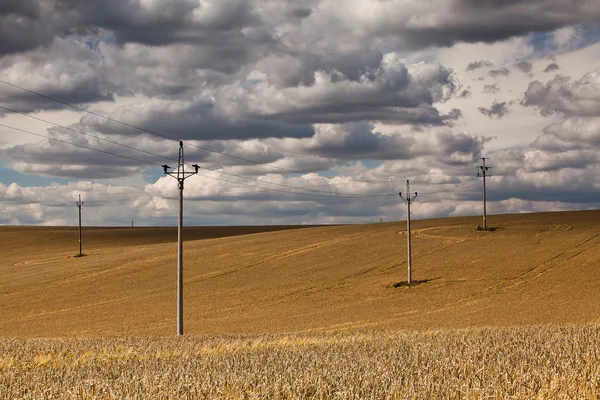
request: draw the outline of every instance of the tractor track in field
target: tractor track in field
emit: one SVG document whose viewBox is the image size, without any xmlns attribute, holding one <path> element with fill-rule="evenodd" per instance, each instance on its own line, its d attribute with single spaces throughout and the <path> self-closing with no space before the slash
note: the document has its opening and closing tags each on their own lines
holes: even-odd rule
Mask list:
<svg viewBox="0 0 600 400">
<path fill-rule="evenodd" d="M 467 307 L 476 304 L 507 292 L 517 287 L 532 281 L 562 266 L 600 244 L 600 234 L 594 234 L 594 235 L 582 241 L 571 249 L 559 252 L 546 260 L 512 277 L 507 278 L 487 279 L 472 279 L 441 281 L 439 283 L 485 282 L 497 282 L 497 283 L 458 299 L 440 304 L 429 306 L 429 309 L 416 309 L 393 314 L 391 318 L 371 322 L 369 321 L 357 321 L 333 325 L 323 328 L 324 331 L 332 331 L 352 329 L 372 328 L 396 321 L 407 317 L 421 317 L 446 311 L 462 307 Z M 562 228 L 556 228 L 568 230 L 564 224 Z M 552 262 L 561 258 L 565 258 L 557 262 Z"/>
<path fill-rule="evenodd" d="M 432 306 L 433 309 L 427 310 L 413 311 L 394 315 L 397 316 L 406 316 L 413 314 L 425 315 L 435 313 L 442 312 L 452 308 L 467 306 L 486 300 L 492 297 L 506 292 L 511 289 L 529 282 L 563 265 L 569 261 L 579 256 L 599 244 L 600 240 L 596 240 L 600 237 L 600 234 L 596 234 L 591 237 L 579 243 L 576 247 L 577 251 L 569 255 L 562 261 L 555 263 L 550 263 L 553 261 L 563 257 L 575 249 L 563 251 L 555 255 L 533 267 L 511 278 L 498 279 L 499 283 L 495 284 L 477 292 L 453 301 L 438 305 Z M 593 243 L 588 245 L 587 244 L 593 241 Z"/>
<path fill-rule="evenodd" d="M 250 264 L 232 267 L 226 270 L 216 271 L 211 272 L 187 279 L 185 282 L 196 282 L 208 279 L 212 279 L 232 274 L 272 262 L 286 259 L 315 251 L 325 247 L 353 240 L 359 238 L 365 234 L 364 232 L 358 233 L 348 234 L 344 236 L 315 243 L 313 243 L 300 247 L 287 250 L 266 256 L 265 258 L 260 261 Z M 383 228 L 368 233 L 372 234 L 387 230 L 387 228 Z"/>
</svg>

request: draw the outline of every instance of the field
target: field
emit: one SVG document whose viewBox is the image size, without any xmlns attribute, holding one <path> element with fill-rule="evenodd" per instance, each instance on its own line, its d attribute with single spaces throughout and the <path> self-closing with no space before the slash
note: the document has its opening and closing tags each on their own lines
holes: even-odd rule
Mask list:
<svg viewBox="0 0 600 400">
<path fill-rule="evenodd" d="M 363 398 L 597 398 L 600 394 L 600 262 L 600 211 L 581 211 L 575 212 L 490 216 L 489 223 L 498 229 L 493 232 L 476 231 L 480 218 L 459 218 L 419 221 L 413 223 L 413 287 L 395 286 L 406 279 L 406 231 L 404 222 L 349 226 L 287 227 L 189 227 L 185 229 L 185 338 L 176 338 L 176 230 L 172 228 L 88 228 L 84 230 L 84 257 L 78 257 L 77 228 L 0 227 L 2 254 L 0 261 L 0 398 Z"/>
</svg>

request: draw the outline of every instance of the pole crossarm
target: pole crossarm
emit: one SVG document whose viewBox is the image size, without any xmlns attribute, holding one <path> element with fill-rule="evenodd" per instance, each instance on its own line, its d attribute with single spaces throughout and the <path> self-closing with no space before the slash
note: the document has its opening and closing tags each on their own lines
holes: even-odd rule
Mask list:
<svg viewBox="0 0 600 400">
<path fill-rule="evenodd" d="M 193 175 L 197 174 L 197 172 L 184 172 L 180 174 L 179 172 L 174 171 L 172 172 L 166 172 L 166 174 L 175 178 L 179 180 L 184 180 L 188 178 Z M 182 175 L 183 175 L 183 177 L 179 176 Z"/>
<path fill-rule="evenodd" d="M 415 192 L 415 195 L 411 198 L 408 197 L 406 198 L 402 196 L 402 192 L 399 192 L 399 195 L 402 200 L 404 203 L 405 204 L 413 204 L 417 196 L 417 192 Z"/>
</svg>

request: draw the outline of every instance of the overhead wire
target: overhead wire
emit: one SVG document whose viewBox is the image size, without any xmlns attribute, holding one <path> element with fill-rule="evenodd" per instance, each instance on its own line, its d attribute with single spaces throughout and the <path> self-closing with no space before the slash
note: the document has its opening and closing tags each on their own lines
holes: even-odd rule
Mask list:
<svg viewBox="0 0 600 400">
<path fill-rule="evenodd" d="M 89 110 L 74 105 L 58 99 L 20 86 L 0 79 L 0 83 L 26 92 L 58 103 L 79 111 L 112 121 L 148 134 L 155 135 L 168 140 L 179 141 L 176 139 L 154 131 L 121 121 L 111 117 Z M 252 160 L 218 151 L 205 147 L 196 145 L 185 141 L 190 146 L 234 159 L 268 167 L 292 173 L 304 174 L 300 171 L 276 166 L 265 163 Z"/>
<path fill-rule="evenodd" d="M 157 166 L 161 166 L 161 164 L 156 163 L 128 156 L 125 156 L 120 154 L 98 149 L 83 145 L 67 141 L 49 136 L 41 134 L 18 128 L 0 123 L 0 126 L 36 136 L 59 142 L 94 151 L 134 161 Z"/>
<path fill-rule="evenodd" d="M 457 184 L 452 188 L 447 189 L 438 191 L 430 192 L 418 192 L 422 195 L 428 195 L 439 194 L 458 191 L 463 190 L 472 186 L 475 184 L 478 177 L 472 177 L 468 179 L 458 184 Z"/>
<path fill-rule="evenodd" d="M 178 140 L 158 132 L 141 127 L 83 108 L 74 105 L 56 98 L 23 87 L 0 79 L 0 83 L 26 92 L 66 106 L 78 111 L 90 114 L 128 127 L 149 134 L 154 135 L 169 140 L 178 142 Z M 215 150 L 207 147 L 197 145 L 188 141 L 185 141 L 187 145 L 196 148 L 233 159 L 250 163 L 290 173 L 304 174 L 307 172 L 276 166 L 265 162 L 261 162 Z M 353 181 L 367 183 L 382 183 L 386 181 L 374 180 L 356 180 L 352 179 L 349 181 Z"/>
<path fill-rule="evenodd" d="M 20 86 L 0 79 L 0 83 L 69 107 L 75 110 L 97 116 L 133 129 L 169 140 L 178 141 L 173 138 L 155 131 L 140 127 L 69 103 L 53 97 Z M 202 168 L 217 173 L 243 179 L 254 181 L 258 183 L 312 192 L 316 194 L 321 193 L 329 197 L 339 196 L 360 198 L 365 197 L 382 197 L 391 196 L 396 194 L 361 195 L 348 193 L 324 191 L 272 182 L 226 172 L 213 168 L 204 167 Z M 65 126 L 0 105 L 2 109 L 15 113 L 68 130 L 80 133 L 88 136 L 150 155 L 177 162 L 178 160 L 131 146 Z M 161 166 L 160 164 L 95 148 L 24 130 L 6 125 L 0 123 L 0 126 L 75 146 L 151 165 Z M 261 162 L 233 155 L 190 143 L 186 142 L 189 146 L 234 159 L 292 173 L 304 174 L 306 172 L 276 166 L 269 163 Z M 200 175 L 210 178 L 243 186 L 256 187 L 261 189 L 287 193 L 311 195 L 307 193 L 285 191 L 259 187 L 214 177 L 207 175 Z M 528 163 L 563 162 L 574 164 L 593 162 L 597 162 L 598 160 L 532 160 Z M 401 183 L 397 181 L 381 180 L 347 179 L 351 182 L 368 183 Z M 443 193 L 454 189 L 447 189 L 442 191 L 422 193 L 429 194 Z"/>
<path fill-rule="evenodd" d="M 292 194 L 299 195 L 312 196 L 334 198 L 353 198 L 360 199 L 365 198 L 386 197 L 395 196 L 395 193 L 384 194 L 370 195 L 344 195 L 346 194 L 329 195 L 314 193 L 293 192 L 289 191 L 271 188 L 264 188 L 239 182 L 237 182 L 202 174 L 198 174 L 199 176 L 203 176 L 208 178 L 231 183 L 235 184 L 259 189 L 272 191 Z"/>
<path fill-rule="evenodd" d="M 112 140 L 95 135 L 70 127 L 66 126 L 41 118 L 29 115 L 4 106 L 0 105 L 0 109 L 4 109 L 21 115 L 36 120 L 77 133 L 120 146 L 170 161 L 179 162 L 179 160 L 174 158 L 169 157 L 144 150 Z M 332 192 L 301 187 L 273 182 L 265 181 L 258 179 L 225 172 L 214 168 L 203 167 L 201 168 L 218 173 L 243 179 L 250 180 L 265 184 L 312 192 L 339 195 L 354 196 L 359 194 L 339 192 Z M 379 197 L 382 195 L 371 195 L 371 197 Z M 52 138 L 54 140 L 58 139 Z"/>
<path fill-rule="evenodd" d="M 176 159 L 172 158 L 161 155 L 118 142 L 82 131 L 71 127 L 66 126 L 38 117 L 27 114 L 4 106 L 0 105 L 0 109 L 2 109 L 42 122 L 67 130 L 103 141 L 120 146 L 154 156 L 168 160 L 173 161 L 179 161 Z"/>
<path fill-rule="evenodd" d="M 98 149 L 45 135 L 18 128 L 8 125 L 0 123 L 0 126 L 10 129 L 48 139 L 75 146 L 81 148 L 122 158 L 134 161 L 162 167 L 162 165 L 157 163 L 152 162 L 111 152 Z M 366 198 L 391 196 L 393 194 L 371 195 L 352 195 L 324 194 L 310 193 L 294 192 L 270 188 L 266 188 L 242 183 L 224 179 L 202 174 L 198 174 L 199 176 L 203 176 L 211 179 L 218 180 L 238 185 L 252 187 L 263 190 L 286 193 L 298 195 L 303 195 L 334 198 L 338 197 L 353 198 Z M 221 171 L 213 171 L 219 173 Z M 246 177 L 239 177 L 246 179 Z M 297 188 L 301 190 L 303 188 Z"/>
</svg>

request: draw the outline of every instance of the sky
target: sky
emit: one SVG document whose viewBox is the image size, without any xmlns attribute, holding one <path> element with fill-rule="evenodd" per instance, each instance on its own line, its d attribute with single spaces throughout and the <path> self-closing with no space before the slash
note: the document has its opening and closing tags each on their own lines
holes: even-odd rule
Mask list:
<svg viewBox="0 0 600 400">
<path fill-rule="evenodd" d="M 600 2 L 589 0 L 298 0 L 1 0 L 0 5 L 0 225 L 77 225 L 77 197 L 82 197 L 84 226 L 177 225 L 178 192 L 176 179 L 164 174 L 162 164 L 176 169 L 182 140 L 187 171 L 199 164 L 199 173 L 185 180 L 185 225 L 246 225 L 368 223 L 406 219 L 406 208 L 397 193 L 406 194 L 406 180 L 418 194 L 410 214 L 418 219 L 482 214 L 482 179 L 476 176 L 484 156 L 489 167 L 487 182 L 488 214 L 589 209 L 600 209 Z"/>
</svg>

